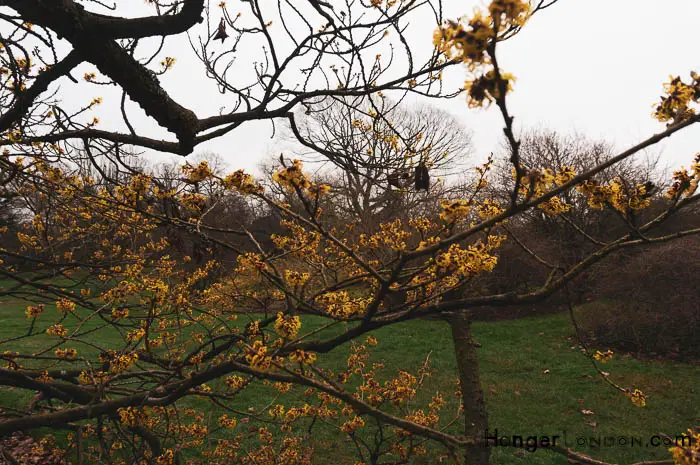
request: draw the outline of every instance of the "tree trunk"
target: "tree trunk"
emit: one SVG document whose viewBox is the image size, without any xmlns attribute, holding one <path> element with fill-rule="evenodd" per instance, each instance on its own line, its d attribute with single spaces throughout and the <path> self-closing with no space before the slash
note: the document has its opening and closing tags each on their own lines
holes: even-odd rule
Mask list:
<svg viewBox="0 0 700 465">
<path fill-rule="evenodd" d="M 464 457 L 466 465 L 489 465 L 490 448 L 485 444 L 485 437 L 488 427 L 488 418 L 480 379 L 476 344 L 472 335 L 469 315 L 460 311 L 449 318 L 453 338 L 460 381 L 465 419 L 465 436 L 478 442 L 466 448 Z"/>
</svg>

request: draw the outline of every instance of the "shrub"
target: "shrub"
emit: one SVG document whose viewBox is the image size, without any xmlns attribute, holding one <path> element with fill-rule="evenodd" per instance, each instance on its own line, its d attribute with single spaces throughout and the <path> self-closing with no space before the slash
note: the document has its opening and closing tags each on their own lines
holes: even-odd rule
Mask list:
<svg viewBox="0 0 700 465">
<path fill-rule="evenodd" d="M 580 307 L 577 312 L 580 326 L 588 341 L 596 345 L 647 355 L 659 355 L 686 358 L 700 358 L 700 288 L 697 284 L 700 273 L 700 242 L 695 238 L 687 238 L 659 246 L 640 249 L 633 254 L 618 257 L 616 261 L 599 268 L 595 281 L 594 302 Z"/>
</svg>

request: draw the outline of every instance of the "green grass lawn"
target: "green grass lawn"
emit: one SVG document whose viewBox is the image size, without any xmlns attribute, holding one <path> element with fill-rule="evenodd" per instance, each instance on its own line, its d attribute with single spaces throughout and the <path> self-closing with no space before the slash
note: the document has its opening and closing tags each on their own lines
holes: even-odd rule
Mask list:
<svg viewBox="0 0 700 465">
<path fill-rule="evenodd" d="M 482 378 L 492 430 L 497 428 L 500 435 L 564 435 L 573 449 L 613 463 L 625 464 L 645 460 L 657 460 L 670 458 L 665 447 L 643 447 L 651 436 L 661 432 L 674 436 L 700 423 L 700 369 L 695 365 L 666 361 L 643 361 L 624 356 L 617 356 L 603 367 L 616 382 L 624 386 L 636 386 L 648 394 L 647 407 L 639 408 L 600 379 L 574 341 L 570 323 L 565 313 L 512 321 L 474 324 L 474 332 L 482 347 L 479 351 Z M 446 410 L 453 413 L 458 402 L 452 395 L 456 387 L 456 368 L 449 326 L 439 321 L 414 321 L 379 330 L 375 334 L 380 342 L 373 350 L 375 358 L 385 360 L 388 375 L 404 368 L 415 372 L 429 354 L 435 374 L 427 379 L 415 403 L 420 404 L 440 390 L 449 401 Z M 542 449 L 532 453 L 510 448 L 498 447 L 493 450 L 493 464 L 566 464 L 564 458 Z M 339 431 L 320 430 L 313 435 L 319 463 L 344 463 L 341 450 L 350 446 Z M 26 330 L 25 304 L 7 299 L 0 302 L 0 340 Z M 641 437 L 644 445 L 595 448 L 577 445 L 577 437 Z M 269 387 L 250 388 L 240 396 L 241 411 L 250 406 L 260 408 L 268 402 Z M 350 349 L 346 344 L 320 359 L 323 366 L 342 369 Z M 0 407 L 23 405 L 30 394 L 5 388 L 0 393 Z M 36 340 L 5 344 L 0 350 L 38 350 L 43 343 Z M 110 335 L 104 330 L 94 333 L 94 339 L 108 345 Z M 305 319 L 303 329 L 313 328 L 318 322 Z M 192 404 L 208 405 L 204 400 L 190 400 Z M 421 459 L 418 463 L 434 463 L 429 459 Z M 581 410 L 591 410 L 592 414 L 584 415 Z"/>
</svg>

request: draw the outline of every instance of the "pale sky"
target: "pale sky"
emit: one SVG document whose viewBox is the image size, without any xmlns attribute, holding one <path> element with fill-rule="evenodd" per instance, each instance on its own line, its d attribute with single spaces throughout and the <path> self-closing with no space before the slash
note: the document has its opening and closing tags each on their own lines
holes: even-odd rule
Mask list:
<svg viewBox="0 0 700 465">
<path fill-rule="evenodd" d="M 516 127 L 543 127 L 565 132 L 576 131 L 594 139 L 604 139 L 623 149 L 666 128 L 651 117 L 653 106 L 663 92 L 662 85 L 671 73 L 687 79 L 691 70 L 700 71 L 700 56 L 697 52 L 697 21 L 700 16 L 700 0 L 560 0 L 558 4 L 536 15 L 516 38 L 500 45 L 500 65 L 516 76 L 515 92 L 510 96 L 510 111 L 516 118 Z M 215 114 L 228 103 L 226 99 L 205 83 L 203 66 L 195 57 L 184 34 L 170 39 L 162 56 L 173 55 L 178 60 L 173 70 L 161 79 L 167 91 L 183 105 L 196 111 L 200 117 Z M 281 147 L 270 139 L 271 127 L 269 123 L 252 122 L 223 137 L 199 146 L 194 152 L 211 151 L 220 154 L 232 169 L 254 170 L 260 159 L 280 152 Z M 503 124 L 497 109 L 470 110 L 462 96 L 450 101 L 432 100 L 433 104 L 454 114 L 473 134 L 477 161 L 498 148 Z M 672 167 L 688 165 L 700 147 L 700 127 L 691 126 L 662 144 L 662 164 Z M 412 18 L 409 38 L 419 51 L 428 51 L 431 45 L 434 23 L 422 22 L 423 16 Z M 485 3 L 469 0 L 444 0 L 445 16 L 454 18 L 471 13 L 474 6 Z M 102 88 L 76 91 L 75 86 L 64 80 L 64 95 L 88 98 L 101 94 L 107 99 L 119 99 L 118 94 Z M 260 50 L 240 49 L 237 73 L 247 73 Z M 448 86 L 460 86 L 464 81 L 466 69 L 454 66 L 444 77 Z M 105 108 L 97 112 L 105 129 L 119 121 L 119 116 Z M 119 0 L 120 5 L 134 12 L 143 7 L 143 0 Z M 139 127 L 150 128 L 152 123 L 137 117 L 133 120 Z M 229 0 L 229 10 L 235 12 L 236 0 Z M 80 76 L 91 67 L 85 66 L 73 75 Z M 151 135 L 166 136 L 155 128 Z"/>
</svg>

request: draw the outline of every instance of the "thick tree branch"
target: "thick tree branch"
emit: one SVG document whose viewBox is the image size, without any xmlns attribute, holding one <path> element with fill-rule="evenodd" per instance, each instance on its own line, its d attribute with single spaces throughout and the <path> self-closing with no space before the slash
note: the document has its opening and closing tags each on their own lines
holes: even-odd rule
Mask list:
<svg viewBox="0 0 700 465">
<path fill-rule="evenodd" d="M 0 4 L 14 8 L 28 20 L 38 24 L 43 23 L 60 25 L 60 29 L 64 31 L 63 38 L 78 37 L 85 34 L 102 39 L 137 39 L 149 37 L 175 35 L 186 31 L 196 24 L 201 22 L 204 6 L 204 0 L 184 0 L 182 9 L 176 14 L 132 18 L 114 17 L 86 11 L 82 5 L 72 0 L 3 0 Z M 72 21 L 69 23 L 64 22 L 67 17 Z"/>
</svg>

